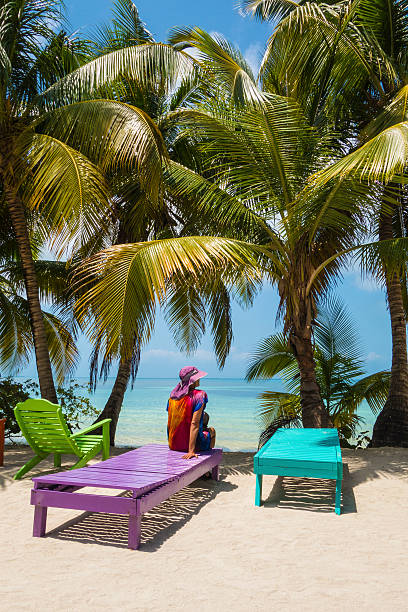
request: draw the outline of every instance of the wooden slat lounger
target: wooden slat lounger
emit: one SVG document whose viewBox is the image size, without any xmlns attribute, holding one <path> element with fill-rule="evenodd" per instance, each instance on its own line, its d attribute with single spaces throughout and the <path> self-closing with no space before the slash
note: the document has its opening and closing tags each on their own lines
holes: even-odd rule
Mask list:
<svg viewBox="0 0 408 612">
<path fill-rule="evenodd" d="M 150 444 L 87 467 L 33 478 L 34 486 L 31 492 L 31 502 L 35 507 L 34 515 L 33 536 L 40 537 L 45 535 L 47 511 L 48 507 L 68 508 L 88 511 L 129 515 L 128 548 L 137 549 L 140 543 L 141 516 L 210 470 L 213 479 L 218 480 L 219 465 L 222 458 L 222 449 L 214 449 L 200 454 L 198 458 L 187 460 L 181 459 L 184 453 L 169 450 L 166 445 Z M 132 491 L 132 497 L 97 495 L 76 492 L 83 487 L 105 488 Z"/>
<path fill-rule="evenodd" d="M 262 475 L 274 475 L 331 479 L 336 479 L 335 510 L 336 514 L 341 514 L 341 491 L 343 472 L 341 453 L 337 429 L 290 429 L 280 428 L 254 457 L 254 471 L 256 475 L 256 482 L 255 505 L 261 506 L 262 484 Z"/>
</svg>

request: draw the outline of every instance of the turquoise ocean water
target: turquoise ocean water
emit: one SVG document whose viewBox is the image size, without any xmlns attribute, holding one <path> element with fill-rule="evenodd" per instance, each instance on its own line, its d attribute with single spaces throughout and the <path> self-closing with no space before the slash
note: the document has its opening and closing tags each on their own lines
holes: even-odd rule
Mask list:
<svg viewBox="0 0 408 612">
<path fill-rule="evenodd" d="M 217 430 L 217 446 L 232 451 L 252 451 L 256 450 L 261 427 L 256 415 L 259 404 L 257 397 L 262 391 L 281 389 L 279 383 L 270 383 L 263 381 L 248 383 L 243 379 L 207 378 L 202 381 L 201 388 L 207 391 L 209 399 L 207 410 L 210 416 L 210 425 Z M 140 379 L 136 380 L 133 390 L 129 389 L 126 393 L 117 429 L 116 442 L 117 446 L 136 446 L 150 442 L 165 443 L 167 419 L 166 406 L 169 393 L 176 383 L 173 379 Z M 108 379 L 104 385 L 97 388 L 96 392 L 90 395 L 91 401 L 101 411 L 110 392 L 113 379 Z M 367 405 L 363 405 L 358 413 L 366 420 L 361 429 L 371 431 L 375 418 Z M 78 379 L 78 383 L 87 383 L 85 379 Z"/>
</svg>

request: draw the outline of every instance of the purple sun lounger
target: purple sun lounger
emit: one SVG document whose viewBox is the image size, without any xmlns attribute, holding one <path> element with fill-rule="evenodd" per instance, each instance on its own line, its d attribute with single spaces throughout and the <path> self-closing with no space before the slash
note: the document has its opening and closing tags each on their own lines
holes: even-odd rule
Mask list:
<svg viewBox="0 0 408 612">
<path fill-rule="evenodd" d="M 33 537 L 45 536 L 47 512 L 48 507 L 53 507 L 98 512 L 129 515 L 129 524 L 128 547 L 135 550 L 140 546 L 141 516 L 204 474 L 210 471 L 214 480 L 218 480 L 219 465 L 222 458 L 222 449 L 215 449 L 201 453 L 198 458 L 187 460 L 181 459 L 184 453 L 170 450 L 166 445 L 150 444 L 87 467 L 33 478 L 34 486 L 31 492 L 31 504 L 35 506 L 34 514 Z M 82 487 L 108 488 L 132 492 L 132 497 L 77 493 Z"/>
</svg>

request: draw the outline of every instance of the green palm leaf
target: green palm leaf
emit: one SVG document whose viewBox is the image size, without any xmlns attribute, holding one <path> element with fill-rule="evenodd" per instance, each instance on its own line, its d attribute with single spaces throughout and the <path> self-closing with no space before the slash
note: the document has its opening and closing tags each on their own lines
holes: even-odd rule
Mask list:
<svg viewBox="0 0 408 612">
<path fill-rule="evenodd" d="M 152 43 L 119 49 L 98 57 L 77 69 L 47 89 L 42 95 L 41 101 L 48 106 L 67 104 L 74 102 L 96 93 L 105 86 L 110 85 L 117 81 L 120 77 L 125 76 L 154 91 L 155 89 L 168 90 L 175 89 L 181 79 L 189 77 L 197 71 L 197 62 L 187 54 L 176 50 L 172 46 L 159 43 Z"/>
<path fill-rule="evenodd" d="M 23 200 L 31 210 L 41 209 L 44 216 L 52 225 L 56 234 L 55 242 L 61 245 L 69 238 L 74 248 L 86 242 L 96 233 L 106 228 L 106 221 L 111 209 L 108 197 L 109 191 L 106 181 L 96 166 L 74 149 L 53 137 L 43 134 L 33 134 L 27 132 L 20 138 L 19 145 L 22 150 L 21 160 L 15 170 L 20 179 Z"/>
<path fill-rule="evenodd" d="M 384 130 L 357 149 L 340 160 L 317 174 L 312 179 L 314 187 L 318 188 L 324 185 L 329 181 L 337 177 L 346 177 L 351 175 L 360 180 L 364 180 L 372 183 L 379 181 L 386 183 L 392 180 L 395 182 L 401 180 L 400 176 L 404 171 L 408 157 L 408 121 L 403 121 Z"/>
<path fill-rule="evenodd" d="M 258 411 L 258 417 L 263 428 L 269 428 L 272 424 L 281 420 L 289 420 L 293 426 L 300 426 L 301 420 L 301 408 L 299 395 L 281 392 L 266 391 L 258 396 L 260 407 Z"/>
<path fill-rule="evenodd" d="M 205 331 L 205 323 L 206 315 L 205 306 L 201 297 L 200 292 L 194 280 L 190 280 L 186 277 L 183 283 L 177 284 L 169 288 L 166 301 L 165 314 L 165 318 L 168 325 L 173 334 L 175 341 L 179 348 L 189 354 L 193 353 L 197 348 L 202 337 Z"/>
<path fill-rule="evenodd" d="M 73 338 L 70 332 L 61 320 L 55 315 L 51 313 L 43 311 L 46 334 L 51 362 L 55 370 L 58 383 L 62 384 L 66 377 L 72 374 L 79 358 L 79 354 Z"/>
<path fill-rule="evenodd" d="M 160 132 L 154 121 L 143 111 L 130 105 L 112 100 L 92 100 L 60 108 L 48 113 L 41 123 L 41 130 L 53 135 L 81 152 L 106 172 L 123 171 L 136 172 L 142 187 L 153 199 L 157 199 L 161 184 L 162 163 L 167 157 L 167 151 Z"/>
<path fill-rule="evenodd" d="M 211 35 L 197 26 L 193 28 L 174 28 L 169 38 L 170 42 L 178 48 L 192 47 L 198 50 L 200 58 L 210 70 L 215 79 L 214 87 L 222 86 L 238 105 L 261 104 L 267 97 L 256 85 L 254 76 L 250 67 L 240 52 L 235 48 L 224 38 L 218 34 Z"/>
<path fill-rule="evenodd" d="M 298 6 L 303 4 L 303 1 L 297 2 L 290 0 L 242 0 L 241 4 L 245 12 L 256 17 L 261 20 L 270 21 L 277 21 L 288 14 Z"/>
<path fill-rule="evenodd" d="M 279 374 L 283 373 L 285 379 L 291 379 L 298 375 L 298 368 L 295 357 L 288 344 L 287 339 L 283 333 L 279 333 L 263 339 L 256 349 L 255 353 L 252 355 L 250 363 L 246 373 L 246 379 L 250 381 L 256 379 L 269 379 Z"/>
<path fill-rule="evenodd" d="M 78 319 L 86 324 L 90 309 L 95 313 L 96 325 L 92 324 L 89 334 L 93 342 L 106 342 L 107 352 L 120 350 L 123 356 L 130 355 L 135 338 L 139 345 L 149 339 L 154 322 L 156 301 L 163 302 L 168 294 L 168 287 L 174 277 L 194 279 L 198 282 L 201 275 L 212 275 L 221 267 L 241 268 L 251 272 L 256 277 L 259 273 L 259 250 L 247 244 L 237 241 L 212 237 L 187 237 L 174 239 L 154 240 L 146 243 L 119 245 L 101 252 L 87 261 L 80 267 L 77 285 L 82 291 L 91 285 L 77 305 Z"/>
<path fill-rule="evenodd" d="M 377 414 L 382 408 L 387 398 L 390 382 L 390 372 L 386 371 L 371 374 L 359 380 L 352 385 L 349 390 L 340 401 L 337 407 L 337 411 L 341 412 L 345 410 L 352 411 L 365 400 L 366 400 L 374 414 Z"/>
<path fill-rule="evenodd" d="M 164 178 L 166 187 L 179 201 L 179 205 L 183 213 L 183 202 L 186 201 L 188 206 L 193 202 L 195 213 L 201 215 L 204 222 L 203 227 L 205 232 L 205 221 L 208 221 L 207 227 L 217 227 L 220 234 L 227 235 L 231 232 L 234 236 L 239 228 L 244 234 L 260 242 L 264 242 L 275 235 L 267 225 L 263 217 L 256 210 L 256 204 L 250 200 L 246 202 L 230 193 L 220 188 L 217 184 L 212 182 L 186 167 L 172 161 L 165 167 Z"/>
<path fill-rule="evenodd" d="M 97 54 L 106 53 L 115 50 L 119 50 L 125 47 L 133 46 L 139 44 L 149 43 L 153 42 L 152 34 L 146 29 L 145 25 L 141 20 L 137 8 L 131 0 L 115 0 L 113 8 L 113 17 L 110 24 L 97 28 L 96 35 L 92 38 L 96 39 L 96 50 Z"/>
</svg>

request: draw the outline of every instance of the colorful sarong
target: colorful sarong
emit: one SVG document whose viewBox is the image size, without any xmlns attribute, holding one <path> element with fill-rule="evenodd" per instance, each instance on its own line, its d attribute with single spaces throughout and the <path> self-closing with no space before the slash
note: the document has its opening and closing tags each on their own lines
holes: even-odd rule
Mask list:
<svg viewBox="0 0 408 612">
<path fill-rule="evenodd" d="M 167 429 L 169 448 L 173 450 L 188 452 L 190 435 L 190 430 L 193 414 L 202 408 L 204 408 L 208 401 L 207 394 L 203 391 L 195 389 L 187 395 L 179 399 L 169 399 L 167 404 L 168 418 L 168 425 Z M 196 450 L 209 450 L 211 442 L 211 437 L 209 431 L 203 429 L 203 414 L 202 412 L 200 420 L 196 444 Z"/>
</svg>

